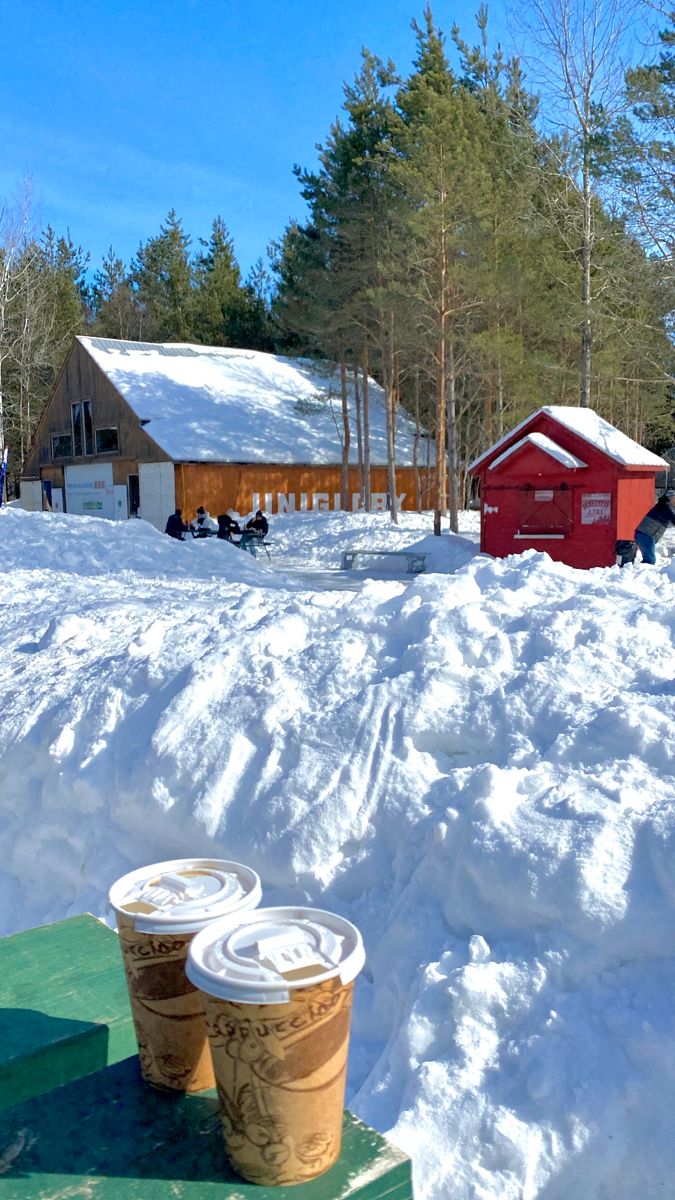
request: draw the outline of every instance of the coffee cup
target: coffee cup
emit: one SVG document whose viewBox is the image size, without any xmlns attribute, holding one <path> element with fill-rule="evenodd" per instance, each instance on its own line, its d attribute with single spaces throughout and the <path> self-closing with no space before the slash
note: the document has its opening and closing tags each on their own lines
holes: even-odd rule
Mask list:
<svg viewBox="0 0 675 1200">
<path fill-rule="evenodd" d="M 245 1179 L 260 1185 L 292 1185 L 321 1175 L 335 1163 L 340 1152 L 353 982 L 366 960 L 361 935 L 354 925 L 335 914 L 311 908 L 278 907 L 258 909 L 211 923 L 196 935 L 191 945 L 186 969 L 189 978 L 203 995 L 227 1153 L 233 1168 Z"/>
<path fill-rule="evenodd" d="M 190 944 L 195 934 L 213 920 L 256 907 L 261 897 L 260 877 L 249 867 L 225 860 L 189 858 L 162 862 L 127 873 L 112 886 L 108 898 L 115 913 L 139 1053 L 141 1072 L 147 1082 L 164 1090 L 191 1092 L 214 1086 L 213 1070 L 205 1027 L 203 997 L 184 973 Z"/>
</svg>

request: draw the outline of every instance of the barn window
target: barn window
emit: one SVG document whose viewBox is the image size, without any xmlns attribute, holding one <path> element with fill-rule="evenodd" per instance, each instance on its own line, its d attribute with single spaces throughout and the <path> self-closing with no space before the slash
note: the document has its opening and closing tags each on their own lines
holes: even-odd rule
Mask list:
<svg viewBox="0 0 675 1200">
<path fill-rule="evenodd" d="M 71 405 L 73 440 L 73 452 L 75 457 L 94 454 L 93 439 L 92 400 L 85 400 Z"/>
<path fill-rule="evenodd" d="M 116 427 L 108 427 L 106 428 L 98 428 L 95 435 L 96 443 L 96 454 L 118 453 L 119 449 L 118 440 L 118 431 Z"/>
<path fill-rule="evenodd" d="M 72 438 L 70 433 L 63 433 L 57 434 L 51 436 L 51 453 L 52 459 L 72 457 Z"/>
</svg>

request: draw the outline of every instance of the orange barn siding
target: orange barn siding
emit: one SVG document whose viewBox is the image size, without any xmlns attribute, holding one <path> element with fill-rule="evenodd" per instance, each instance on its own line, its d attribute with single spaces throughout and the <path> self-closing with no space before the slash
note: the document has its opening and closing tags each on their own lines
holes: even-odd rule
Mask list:
<svg viewBox="0 0 675 1200">
<path fill-rule="evenodd" d="M 342 469 L 338 466 L 306 466 L 254 464 L 176 464 L 175 471 L 176 505 L 190 518 L 201 504 L 213 515 L 232 509 L 244 515 L 260 505 L 271 514 L 287 510 L 282 498 L 280 506 L 279 497 L 286 497 L 289 509 L 297 511 L 310 510 L 315 507 L 338 509 Z M 416 510 L 416 488 L 414 467 L 399 467 L 396 472 L 398 495 L 405 494 L 402 504 L 404 510 Z M 373 467 L 371 471 L 371 491 L 386 497 L 387 485 L 387 471 L 385 467 Z M 432 473 L 421 468 L 422 507 L 427 509 L 432 502 Z M 359 476 L 356 468 L 351 468 L 349 481 L 350 509 L 359 493 Z"/>
</svg>

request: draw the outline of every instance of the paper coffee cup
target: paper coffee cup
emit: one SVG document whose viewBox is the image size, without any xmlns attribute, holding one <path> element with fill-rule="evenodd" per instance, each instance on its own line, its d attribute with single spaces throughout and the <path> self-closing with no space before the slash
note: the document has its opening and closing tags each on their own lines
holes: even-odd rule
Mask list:
<svg viewBox="0 0 675 1200">
<path fill-rule="evenodd" d="M 262 898 L 259 875 L 244 865 L 222 860 L 182 859 L 153 864 L 125 875 L 112 886 L 108 898 L 115 912 L 143 1078 L 158 1088 L 191 1092 L 214 1086 L 214 1076 L 205 1025 L 203 997 L 186 976 L 185 969 L 189 945 L 196 932 L 215 919 L 254 908 Z"/>
<path fill-rule="evenodd" d="M 315 1178 L 333 1166 L 340 1152 L 353 981 L 366 961 L 360 932 L 344 918 L 321 910 L 285 907 L 261 909 L 215 922 L 197 934 L 189 949 L 187 976 L 204 994 L 206 1016 L 228 1156 L 234 1169 L 247 1180 L 262 1185 L 288 1185 Z"/>
</svg>

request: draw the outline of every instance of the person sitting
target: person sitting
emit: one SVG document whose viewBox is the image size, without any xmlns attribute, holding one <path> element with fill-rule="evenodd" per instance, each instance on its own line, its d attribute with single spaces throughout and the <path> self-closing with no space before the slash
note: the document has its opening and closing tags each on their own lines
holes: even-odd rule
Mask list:
<svg viewBox="0 0 675 1200">
<path fill-rule="evenodd" d="M 165 532 L 169 536 L 178 540 L 184 540 L 184 535 L 188 530 L 188 526 L 182 521 L 182 510 L 178 507 L 174 513 L 169 516 L 166 523 Z"/>
<path fill-rule="evenodd" d="M 217 517 L 218 527 L 218 532 L 217 536 L 219 539 L 231 541 L 233 533 L 241 534 L 242 530 L 239 524 L 231 515 L 229 511 Z"/>
<path fill-rule="evenodd" d="M 249 530 L 253 531 L 261 537 L 265 537 L 269 530 L 269 524 L 262 510 L 257 510 L 254 517 L 249 520 L 245 526 L 245 530 Z"/>
<path fill-rule="evenodd" d="M 254 517 L 249 520 L 246 524 L 239 543 L 241 549 L 245 549 L 255 557 L 256 555 L 256 544 L 262 541 L 267 534 L 269 529 L 269 524 L 262 510 L 257 510 Z"/>
<path fill-rule="evenodd" d="M 653 566 L 656 562 L 656 555 L 655 548 L 657 543 L 663 536 L 669 524 L 675 525 L 675 488 L 668 488 L 664 494 L 642 519 L 635 532 L 635 540 L 641 552 L 643 562 Z"/>
<path fill-rule="evenodd" d="M 190 526 L 193 537 L 200 538 L 205 538 L 217 532 L 218 526 L 215 520 L 211 517 L 209 512 L 202 506 L 198 506 L 195 519 Z"/>
</svg>

